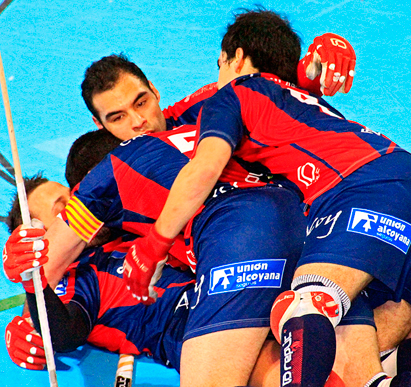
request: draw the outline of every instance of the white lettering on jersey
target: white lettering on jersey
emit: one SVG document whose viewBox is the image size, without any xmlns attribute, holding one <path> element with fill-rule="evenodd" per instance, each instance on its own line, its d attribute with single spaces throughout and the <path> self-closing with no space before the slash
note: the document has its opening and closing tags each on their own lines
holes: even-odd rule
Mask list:
<svg viewBox="0 0 411 387">
<path fill-rule="evenodd" d="M 289 89 L 290 91 L 291 96 L 292 96 L 297 99 L 301 102 L 309 105 L 318 106 L 321 112 L 325 113 L 326 114 L 337 118 L 342 119 L 342 117 L 330 111 L 327 107 L 323 106 L 319 103 L 318 99 L 308 94 L 306 94 L 297 90 L 293 89 Z"/>
<path fill-rule="evenodd" d="M 192 151 L 194 148 L 195 142 L 194 140 L 196 135 L 196 131 L 195 130 L 190 132 L 174 134 L 167 137 L 179 151 L 184 154 L 184 153 Z"/>
</svg>

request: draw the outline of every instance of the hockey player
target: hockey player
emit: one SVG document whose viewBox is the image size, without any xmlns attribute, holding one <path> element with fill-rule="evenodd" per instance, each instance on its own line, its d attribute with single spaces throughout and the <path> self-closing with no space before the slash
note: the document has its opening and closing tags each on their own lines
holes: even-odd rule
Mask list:
<svg viewBox="0 0 411 387">
<path fill-rule="evenodd" d="M 200 133 L 195 158 L 179 173 L 162 213 L 154 226 L 158 237 L 171 242 L 214 189 L 217 180 L 228 181 L 222 173 L 227 163 L 234 161 L 259 177 L 262 182 L 281 175 L 284 185 L 301 197 L 309 210 L 307 234 L 302 256 L 290 291 L 275 301 L 272 314 L 272 327 L 283 346 L 282 386 L 323 386 L 334 361 L 335 347 L 335 328 L 349 309 L 352 300 L 368 285 L 389 291 L 396 302 L 403 296 L 404 284 L 410 266 L 409 251 L 411 212 L 411 155 L 384 136 L 348 120 L 324 101 L 293 85 L 297 68 L 299 41 L 287 22 L 277 17 L 279 44 L 268 47 L 259 45 L 266 33 L 262 19 L 271 16 L 265 10 L 238 15 L 235 23 L 229 27 L 223 40 L 220 58 L 219 92 L 205 103 L 200 114 Z M 131 289 L 139 298 L 148 295 L 151 277 L 164 255 L 152 260 L 148 255 L 151 241 L 149 237 L 138 241 L 131 259 L 144 262 L 145 272 L 135 266 L 129 281 Z M 376 356 L 375 363 L 353 382 L 360 386 L 410 385 L 410 376 L 406 374 L 401 382 L 386 379 Z M 261 65 L 268 54 L 262 50 L 275 50 L 272 67 L 267 74 Z M 369 341 L 376 348 L 375 332 L 370 331 Z M 294 56 L 289 56 L 290 45 L 294 46 Z"/>
</svg>

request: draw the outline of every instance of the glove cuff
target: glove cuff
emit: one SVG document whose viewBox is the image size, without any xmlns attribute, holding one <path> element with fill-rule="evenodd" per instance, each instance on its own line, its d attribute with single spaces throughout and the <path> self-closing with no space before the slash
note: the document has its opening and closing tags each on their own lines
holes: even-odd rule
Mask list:
<svg viewBox="0 0 411 387">
<path fill-rule="evenodd" d="M 166 255 L 174 243 L 175 242 L 175 238 L 167 238 L 158 233 L 154 225 L 149 231 L 147 238 L 151 245 L 158 255 Z"/>
<path fill-rule="evenodd" d="M 306 73 L 306 69 L 302 59 L 299 63 L 297 68 L 298 78 L 298 87 L 305 89 L 314 94 L 321 97 L 323 94 L 321 90 L 320 77 L 320 75 L 315 78 L 314 80 L 310 80 L 307 76 Z"/>
</svg>

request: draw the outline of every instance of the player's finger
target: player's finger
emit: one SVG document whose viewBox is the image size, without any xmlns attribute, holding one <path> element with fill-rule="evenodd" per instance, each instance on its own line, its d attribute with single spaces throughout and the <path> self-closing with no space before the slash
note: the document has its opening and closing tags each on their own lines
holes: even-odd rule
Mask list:
<svg viewBox="0 0 411 387">
<path fill-rule="evenodd" d="M 153 303 L 151 298 L 151 300 L 150 300 L 148 287 L 146 286 L 141 286 L 140 289 L 141 298 L 141 302 L 145 305 L 150 305 Z"/>
<path fill-rule="evenodd" d="M 352 86 L 355 73 L 354 69 L 355 69 L 356 60 L 355 59 L 351 59 L 349 62 L 347 74 L 348 74 L 346 79 L 345 82 L 344 93 L 348 93 Z"/>
<path fill-rule="evenodd" d="M 336 87 L 336 92 L 344 92 L 345 84 L 345 80 L 347 79 L 348 73 L 349 61 L 351 60 L 347 57 L 343 57 L 342 62 L 341 75 L 339 79 L 338 84 Z"/>
<path fill-rule="evenodd" d="M 19 350 L 21 349 L 16 349 L 14 353 L 15 357 L 20 360 L 34 365 L 35 364 L 39 365 L 39 364 L 43 365 L 46 364 L 45 354 L 41 355 L 35 352 L 35 347 L 33 353 L 27 352 L 26 352 Z"/>
<path fill-rule="evenodd" d="M 48 240 L 37 240 L 33 241 L 28 241 L 19 243 L 11 244 L 7 247 L 7 252 L 10 253 L 15 253 L 17 254 L 30 251 L 42 251 L 47 253 L 48 251 L 48 247 L 49 243 Z"/>
<path fill-rule="evenodd" d="M 18 242 L 22 239 L 25 238 L 35 238 L 42 237 L 46 234 L 44 229 L 31 228 L 25 229 L 21 229 L 21 227 L 18 231 L 16 230 L 12 233 L 8 239 L 8 241 L 13 243 Z"/>
<path fill-rule="evenodd" d="M 11 357 L 13 361 L 14 362 L 18 365 L 23 368 L 34 370 L 43 370 L 46 364 L 46 360 L 44 356 L 43 358 L 30 355 L 19 350 L 16 350 Z"/>
<path fill-rule="evenodd" d="M 324 87 L 330 89 L 333 83 L 334 74 L 336 70 L 336 60 L 335 56 L 333 52 L 330 52 L 328 56 L 328 60 L 326 68 L 325 78 L 323 82 Z"/>
<path fill-rule="evenodd" d="M 342 69 L 343 63 L 342 63 L 344 59 L 342 54 L 338 52 L 335 56 L 335 68 L 331 83 L 328 87 L 328 95 L 332 96 L 336 94 L 339 88 L 341 87 L 340 78 L 342 74 Z"/>
<path fill-rule="evenodd" d="M 21 254 L 14 256 L 13 262 L 10 266 L 10 268 L 17 268 L 20 273 L 28 269 L 44 265 L 48 260 L 47 255 L 43 255 L 42 252 L 30 252 Z M 5 262 L 5 268 L 9 267 L 8 263 Z"/>
<path fill-rule="evenodd" d="M 44 344 L 42 339 L 40 335 L 34 332 L 36 331 L 33 330 L 29 333 L 27 333 L 23 336 L 22 332 L 18 332 L 19 337 L 20 337 L 25 340 L 26 343 L 28 343 L 27 345 L 31 347 L 34 346 L 38 348 L 37 354 L 43 356 L 44 354 L 44 349 L 43 351 Z"/>
</svg>

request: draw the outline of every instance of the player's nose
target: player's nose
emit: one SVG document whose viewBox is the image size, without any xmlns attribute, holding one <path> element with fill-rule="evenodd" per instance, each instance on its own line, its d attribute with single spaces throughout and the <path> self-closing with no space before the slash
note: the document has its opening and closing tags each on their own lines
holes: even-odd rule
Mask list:
<svg viewBox="0 0 411 387">
<path fill-rule="evenodd" d="M 131 115 L 131 122 L 133 129 L 136 129 L 141 130 L 147 121 L 145 118 L 136 112 L 133 112 Z"/>
</svg>

